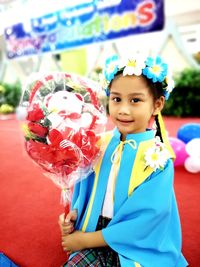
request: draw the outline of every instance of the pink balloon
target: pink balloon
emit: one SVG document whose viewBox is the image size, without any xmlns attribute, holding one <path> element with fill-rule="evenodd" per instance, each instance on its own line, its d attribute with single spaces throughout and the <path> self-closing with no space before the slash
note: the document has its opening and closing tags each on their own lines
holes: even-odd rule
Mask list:
<svg viewBox="0 0 200 267">
<path fill-rule="evenodd" d="M 188 155 L 185 148 L 185 143 L 179 139 L 175 137 L 169 137 L 169 140 L 172 147 L 175 153 L 176 157 L 175 162 L 174 160 L 174 165 L 177 166 L 184 165 L 184 163 L 186 159 L 188 156 Z"/>
</svg>

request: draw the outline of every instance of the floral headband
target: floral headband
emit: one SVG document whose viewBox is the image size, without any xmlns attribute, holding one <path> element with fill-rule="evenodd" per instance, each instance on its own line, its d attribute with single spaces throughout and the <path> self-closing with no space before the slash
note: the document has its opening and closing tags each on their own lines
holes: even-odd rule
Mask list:
<svg viewBox="0 0 200 267">
<path fill-rule="evenodd" d="M 140 56 L 136 56 L 135 58 L 131 58 L 124 62 L 120 62 L 119 57 L 115 55 L 106 60 L 105 65 L 101 79 L 102 86 L 105 91 L 107 96 L 110 94 L 109 87 L 110 84 L 114 78 L 117 72 L 122 71 L 123 76 L 130 75 L 135 75 L 137 76 L 144 75 L 154 83 L 158 82 L 162 83 L 162 87 L 164 91 L 164 96 L 166 100 L 168 99 L 170 94 L 174 88 L 174 82 L 168 70 L 168 65 L 158 56 L 154 58 L 152 57 L 148 57 L 145 59 Z"/>
</svg>

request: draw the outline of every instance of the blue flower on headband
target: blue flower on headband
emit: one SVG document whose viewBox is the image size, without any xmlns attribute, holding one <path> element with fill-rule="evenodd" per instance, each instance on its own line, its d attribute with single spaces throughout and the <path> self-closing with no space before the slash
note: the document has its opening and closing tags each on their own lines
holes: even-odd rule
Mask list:
<svg viewBox="0 0 200 267">
<path fill-rule="evenodd" d="M 117 55 L 115 55 L 111 57 L 106 60 L 105 65 L 104 75 L 107 81 L 110 82 L 111 82 L 114 77 L 114 76 L 117 72 L 118 71 L 119 59 Z"/>
<path fill-rule="evenodd" d="M 145 75 L 148 79 L 152 79 L 153 82 L 163 82 L 167 74 L 168 69 L 167 64 L 163 62 L 161 58 L 158 55 L 156 58 L 148 57 L 145 62 L 146 66 L 143 70 L 143 75 Z"/>
</svg>

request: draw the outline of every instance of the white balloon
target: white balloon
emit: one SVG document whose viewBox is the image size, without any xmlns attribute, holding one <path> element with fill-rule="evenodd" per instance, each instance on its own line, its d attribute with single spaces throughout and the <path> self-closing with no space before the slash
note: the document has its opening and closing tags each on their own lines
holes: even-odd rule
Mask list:
<svg viewBox="0 0 200 267">
<path fill-rule="evenodd" d="M 186 158 L 186 159 L 184 163 L 184 165 L 187 171 L 192 173 L 196 173 L 200 172 L 200 158 L 198 157 L 190 157 Z"/>
<path fill-rule="evenodd" d="M 187 143 L 185 147 L 186 151 L 188 154 L 189 155 L 193 157 L 193 156 L 196 157 L 200 157 L 200 138 L 195 138 L 193 139 Z"/>
</svg>

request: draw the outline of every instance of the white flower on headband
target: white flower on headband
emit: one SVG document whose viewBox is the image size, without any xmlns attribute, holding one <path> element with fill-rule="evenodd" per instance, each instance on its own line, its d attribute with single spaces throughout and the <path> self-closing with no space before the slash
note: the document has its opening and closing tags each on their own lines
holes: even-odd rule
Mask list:
<svg viewBox="0 0 200 267">
<path fill-rule="evenodd" d="M 131 58 L 129 59 L 125 62 L 124 63 L 122 67 L 124 68 L 123 72 L 123 76 L 129 75 L 133 75 L 140 76 L 142 73 L 142 69 L 145 68 L 145 60 L 141 57 L 138 55 L 134 58 Z"/>
<path fill-rule="evenodd" d="M 171 76 L 167 76 L 166 79 L 167 86 L 166 91 L 170 93 L 171 93 L 175 86 L 175 83 Z"/>
<path fill-rule="evenodd" d="M 145 153 L 144 160 L 145 158 L 146 165 L 145 163 L 145 168 L 149 166 L 150 167 L 155 171 L 158 169 L 163 169 L 167 161 L 170 157 L 170 153 L 169 152 L 165 147 L 165 145 L 161 142 L 159 137 L 155 137 L 155 142 L 152 147 L 148 148 L 148 149 Z"/>
</svg>

